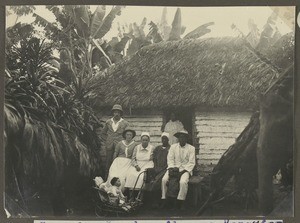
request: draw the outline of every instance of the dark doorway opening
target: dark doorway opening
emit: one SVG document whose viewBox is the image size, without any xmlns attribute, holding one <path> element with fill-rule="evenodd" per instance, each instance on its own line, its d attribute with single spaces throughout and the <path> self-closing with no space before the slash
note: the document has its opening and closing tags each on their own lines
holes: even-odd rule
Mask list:
<svg viewBox="0 0 300 223">
<path fill-rule="evenodd" d="M 192 145 L 193 145 L 193 121 L 194 109 L 189 107 L 188 108 L 184 107 L 176 107 L 174 108 L 170 108 L 165 110 L 164 113 L 164 126 L 170 119 L 171 112 L 172 113 L 174 113 L 178 120 L 183 124 L 184 128 L 188 131 L 190 136 L 188 140 L 188 143 Z"/>
</svg>

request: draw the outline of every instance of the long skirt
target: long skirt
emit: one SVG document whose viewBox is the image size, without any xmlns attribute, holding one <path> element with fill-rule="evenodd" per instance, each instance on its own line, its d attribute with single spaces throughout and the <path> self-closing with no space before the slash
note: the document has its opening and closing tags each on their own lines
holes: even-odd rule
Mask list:
<svg viewBox="0 0 300 223">
<path fill-rule="evenodd" d="M 135 189 L 140 189 L 142 186 L 143 185 L 144 173 L 142 173 L 145 169 L 154 167 L 154 165 L 153 161 L 137 161 L 138 165 L 141 169 L 142 170 L 138 171 L 132 165 L 128 171 L 126 178 L 125 187 L 128 188 L 133 189 L 135 186 Z M 138 178 L 138 182 L 137 180 Z"/>
<path fill-rule="evenodd" d="M 117 177 L 120 179 L 121 183 L 121 184 L 120 188 L 123 192 L 126 179 L 126 176 L 128 172 L 131 167 L 131 159 L 124 157 L 119 157 L 115 158 L 111 166 L 110 167 L 108 176 L 107 181 L 109 181 L 110 182 L 113 177 Z"/>
</svg>

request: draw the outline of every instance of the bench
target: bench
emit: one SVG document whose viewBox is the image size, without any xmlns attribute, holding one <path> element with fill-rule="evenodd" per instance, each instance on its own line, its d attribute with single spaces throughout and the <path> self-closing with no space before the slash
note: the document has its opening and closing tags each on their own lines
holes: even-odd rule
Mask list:
<svg viewBox="0 0 300 223">
<path fill-rule="evenodd" d="M 189 188 L 188 190 L 190 191 L 192 198 L 192 204 L 193 206 L 197 206 L 198 205 L 198 201 L 201 200 L 202 193 L 201 186 L 201 182 L 203 178 L 203 177 L 193 175 L 195 176 L 191 176 L 189 180 Z"/>
</svg>

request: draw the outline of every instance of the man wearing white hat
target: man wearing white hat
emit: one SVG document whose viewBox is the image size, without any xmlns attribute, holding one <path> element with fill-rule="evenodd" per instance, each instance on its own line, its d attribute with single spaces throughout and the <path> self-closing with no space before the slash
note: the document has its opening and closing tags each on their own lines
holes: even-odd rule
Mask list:
<svg viewBox="0 0 300 223">
<path fill-rule="evenodd" d="M 192 171 L 195 165 L 195 147 L 187 143 L 189 135 L 186 130 L 182 130 L 174 134 L 175 137 L 178 138 L 179 143 L 171 145 L 167 158 L 168 168 L 175 168 L 175 167 L 179 168 L 180 175 L 181 175 L 179 183 L 179 192 L 177 198 L 177 204 L 183 208 L 183 202 L 186 198 L 187 193 L 188 189 L 188 184 L 189 178 L 192 174 Z M 162 197 L 163 203 L 165 203 L 167 188 L 167 183 L 169 179 L 169 171 L 167 171 L 164 176 L 162 180 Z"/>
<path fill-rule="evenodd" d="M 122 118 L 123 112 L 122 106 L 117 104 L 115 104 L 111 110 L 113 117 L 107 120 L 105 124 L 103 129 L 102 134 L 107 135 L 106 140 L 106 174 L 105 172 L 106 176 L 107 177 L 109 169 L 113 160 L 113 156 L 116 144 L 122 140 L 123 138 L 122 133 L 123 135 L 124 130 L 129 126 L 128 122 Z"/>
</svg>

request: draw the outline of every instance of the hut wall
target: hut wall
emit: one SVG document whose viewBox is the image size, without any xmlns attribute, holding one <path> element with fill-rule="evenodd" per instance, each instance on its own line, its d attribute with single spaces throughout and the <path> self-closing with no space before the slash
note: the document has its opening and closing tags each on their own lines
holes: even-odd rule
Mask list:
<svg viewBox="0 0 300 223">
<path fill-rule="evenodd" d="M 193 127 L 193 132 L 194 144 L 197 150 L 197 165 L 201 175 L 206 175 L 211 171 L 228 147 L 233 144 L 238 136 L 244 129 L 250 120 L 251 114 L 250 112 L 227 111 L 205 111 L 197 109 L 192 118 L 194 124 Z M 161 133 L 161 127 L 163 123 L 163 113 L 155 112 L 146 111 L 142 112 L 138 112 L 134 112 L 130 115 L 125 115 L 123 118 L 130 122 L 130 124 L 137 134 L 135 141 L 140 142 L 140 136 L 143 131 L 150 132 L 151 138 L 151 144 L 156 147 L 161 141 L 160 137 Z M 104 162 L 106 158 L 105 149 L 104 145 L 101 150 L 101 157 Z M 104 121 L 111 117 L 104 115 L 101 119 Z"/>
<path fill-rule="evenodd" d="M 161 143 L 161 138 L 160 140 L 161 132 L 161 127 L 163 122 L 163 118 L 162 115 L 136 115 L 125 117 L 125 118 L 130 124 L 135 131 L 136 131 L 137 135 L 135 138 L 135 141 L 140 142 L 140 136 L 142 132 L 149 132 L 151 137 L 150 142 L 153 146 L 156 146 Z"/>
<path fill-rule="evenodd" d="M 197 162 L 200 167 L 200 171 L 203 175 L 209 173 L 218 162 L 222 155 L 228 148 L 229 146 L 233 144 L 238 136 L 244 129 L 248 123 L 252 114 L 248 112 L 229 112 L 231 111 L 223 112 L 211 112 L 196 111 L 195 116 L 195 135 L 197 143 L 199 147 L 199 155 L 197 155 Z"/>
</svg>

